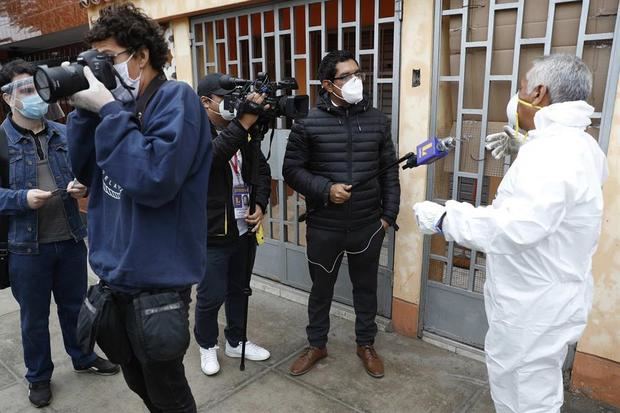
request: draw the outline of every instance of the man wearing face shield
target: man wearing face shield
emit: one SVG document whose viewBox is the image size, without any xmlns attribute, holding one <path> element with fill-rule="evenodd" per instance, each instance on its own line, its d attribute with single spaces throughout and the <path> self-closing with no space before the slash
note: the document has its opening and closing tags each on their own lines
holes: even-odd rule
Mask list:
<svg viewBox="0 0 620 413">
<path fill-rule="evenodd" d="M 9 215 L 9 270 L 12 292 L 19 305 L 24 360 L 27 368 L 26 378 L 29 383 L 29 400 L 37 407 L 48 405 L 52 397 L 50 381 L 54 367 L 51 357 L 50 340 L 48 325 L 51 294 L 55 296 L 65 348 L 76 371 L 100 374 L 116 374 L 119 367 L 99 357 L 94 353 L 84 354 L 79 348 L 76 338 L 77 318 L 87 285 L 86 248 L 83 239 L 87 232 L 79 216 L 77 200 L 85 196 L 87 188 L 73 178 L 67 156 L 67 145 L 64 125 L 46 120 L 49 110 L 48 106 L 35 91 L 32 76 L 37 68 L 32 64 L 19 59 L 5 64 L 0 71 L 0 84 L 4 105 L 10 107 L 10 113 L 1 125 L 8 149 L 9 161 L 9 183 L 0 188 L 0 213 Z"/>
<path fill-rule="evenodd" d="M 197 289 L 194 333 L 200 349 L 202 371 L 209 376 L 216 374 L 220 369 L 217 355 L 218 345 L 218 311 L 225 301 L 227 326 L 225 330 L 226 341 L 225 354 L 230 357 L 241 357 L 241 342 L 243 338 L 243 323 L 245 299 L 243 292 L 247 282 L 247 267 L 252 268 L 257 245 L 257 235 L 270 197 L 271 185 L 270 168 L 262 152 L 254 155 L 253 148 L 249 143 L 249 132 L 257 121 L 258 115 L 245 113 L 236 118 L 236 113 L 225 110 L 223 97 L 233 91 L 220 87 L 221 73 L 213 73 L 200 80 L 197 90 L 211 125 L 213 157 L 209 181 L 207 219 L 208 217 L 207 266 L 205 275 Z M 247 340 L 245 356 L 248 360 L 257 361 L 267 360 L 270 356 L 269 351 Z M 251 163 L 257 154 L 259 165 L 258 185 L 248 185 L 252 167 Z M 247 201 L 251 191 L 256 191 L 256 212 L 250 216 Z M 246 99 L 262 105 L 264 96 L 252 93 Z"/>
<path fill-rule="evenodd" d="M 340 50 L 328 53 L 321 62 L 318 72 L 322 87 L 316 108 L 311 110 L 307 118 L 296 121 L 289 137 L 283 168 L 283 175 L 288 185 L 305 197 L 307 208 L 307 256 L 312 283 L 308 306 L 309 323 L 306 329 L 309 345 L 290 368 L 290 375 L 304 375 L 321 359 L 327 356 L 326 347 L 330 323 L 329 316 L 335 283 L 344 253 L 347 253 L 356 319 L 355 327 L 357 348 L 356 352 L 368 374 L 376 378 L 384 377 L 383 363 L 373 346 L 377 330 L 375 319 L 377 308 L 377 276 L 381 247 L 388 226 L 394 226 L 399 209 L 400 190 L 397 166 L 371 181 L 352 191 L 352 185 L 369 177 L 396 160 L 388 119 L 383 113 L 373 107 L 363 92 L 363 76 L 352 53 Z"/>
<path fill-rule="evenodd" d="M 70 114 L 67 129 L 72 166 L 76 176 L 90 188 L 89 209 L 89 255 L 91 267 L 102 281 L 89 289 L 89 298 L 98 303 L 95 298 L 112 296 L 103 308 L 96 336 L 97 342 L 111 360 L 118 360 L 129 388 L 140 396 L 151 412 L 196 412 L 196 404 L 185 375 L 183 360 L 191 338 L 189 328 L 189 309 L 191 287 L 203 278 L 206 266 L 207 196 L 211 156 L 211 138 L 208 118 L 194 90 L 186 83 L 165 79 L 162 69 L 168 57 L 169 51 L 160 26 L 130 2 L 104 7 L 85 38 L 92 47 L 109 56 L 122 80 L 112 93 L 85 66 L 84 71 L 90 85 L 89 89 L 77 93 L 70 98 L 78 109 Z"/>
<path fill-rule="evenodd" d="M 447 200 L 445 206 L 426 201 L 413 206 L 419 226 L 424 234 L 443 233 L 445 239 L 487 253 L 487 277 L 484 289 L 485 305 L 489 328 L 485 342 L 486 359 L 492 396 L 497 412 L 548 413 L 559 412 L 563 403 L 562 368 L 569 344 L 575 343 L 583 333 L 592 302 L 592 259 L 600 235 L 603 206 L 602 186 L 607 176 L 606 159 L 598 144 L 585 130 L 595 109 L 586 103 L 592 88 L 592 73 L 579 58 L 569 55 L 551 55 L 537 59 L 521 83 L 516 102 L 508 112 L 515 112 L 515 126 L 527 132 L 527 143 L 520 148 L 518 156 L 503 179 L 492 206 L 475 208 L 470 204 Z"/>
</svg>

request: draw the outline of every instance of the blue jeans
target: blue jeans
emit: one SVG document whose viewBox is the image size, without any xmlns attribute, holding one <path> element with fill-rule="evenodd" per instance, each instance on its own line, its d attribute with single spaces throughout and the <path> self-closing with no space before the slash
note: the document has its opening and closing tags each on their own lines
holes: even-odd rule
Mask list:
<svg viewBox="0 0 620 413">
<path fill-rule="evenodd" d="M 67 241 L 39 244 L 39 255 L 25 255 L 10 253 L 9 258 L 10 279 L 12 292 L 20 307 L 21 330 L 24 359 L 27 370 L 26 378 L 30 383 L 50 380 L 54 366 L 51 359 L 49 324 L 50 302 L 52 292 L 57 306 L 59 319 L 66 351 L 77 369 L 89 367 L 96 359 L 96 353 L 84 355 L 79 348 L 76 335 L 77 319 L 87 286 L 87 253 L 84 241 Z"/>
<path fill-rule="evenodd" d="M 220 307 L 225 301 L 225 308 L 227 324 L 225 331 L 226 338 L 230 344 L 236 347 L 243 338 L 243 313 L 245 302 L 243 290 L 247 284 L 247 272 L 248 258 L 250 262 L 250 266 L 253 267 L 256 250 L 256 240 L 254 236 L 243 235 L 229 244 L 208 246 L 207 251 L 207 269 L 204 277 L 198 285 L 197 290 L 195 314 L 195 327 L 194 332 L 196 340 L 201 348 L 209 348 L 217 345 L 219 329 L 217 320 Z"/>
</svg>

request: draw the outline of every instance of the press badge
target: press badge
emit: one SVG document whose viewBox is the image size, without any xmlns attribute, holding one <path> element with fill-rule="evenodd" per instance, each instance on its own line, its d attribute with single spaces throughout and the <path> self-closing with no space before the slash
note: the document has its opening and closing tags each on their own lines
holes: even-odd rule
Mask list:
<svg viewBox="0 0 620 413">
<path fill-rule="evenodd" d="M 235 219 L 244 219 L 249 211 L 249 187 L 246 185 L 235 185 L 233 188 L 233 208 L 234 206 Z"/>
</svg>

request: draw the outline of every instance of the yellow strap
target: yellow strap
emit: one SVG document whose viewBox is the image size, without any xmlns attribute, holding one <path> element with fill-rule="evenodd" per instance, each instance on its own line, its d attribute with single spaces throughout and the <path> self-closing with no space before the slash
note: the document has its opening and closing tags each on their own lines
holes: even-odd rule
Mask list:
<svg viewBox="0 0 620 413">
<path fill-rule="evenodd" d="M 265 240 L 264 239 L 264 231 L 262 223 L 261 223 L 258 228 L 256 232 L 256 237 L 257 243 L 259 246 L 263 244 L 264 244 Z"/>
</svg>

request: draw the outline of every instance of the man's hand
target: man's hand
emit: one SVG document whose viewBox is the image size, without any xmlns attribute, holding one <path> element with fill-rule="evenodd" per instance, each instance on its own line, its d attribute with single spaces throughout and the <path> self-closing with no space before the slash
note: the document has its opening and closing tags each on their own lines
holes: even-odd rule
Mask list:
<svg viewBox="0 0 620 413">
<path fill-rule="evenodd" d="M 90 85 L 88 89 L 76 93 L 70 97 L 72 104 L 76 107 L 98 114 L 104 105 L 115 100 L 112 94 L 94 75 L 89 67 L 85 65 L 83 72 Z"/>
<path fill-rule="evenodd" d="M 85 197 L 87 192 L 87 187 L 79 182 L 75 179 L 70 182 L 69 183 L 67 187 L 67 193 L 69 193 L 72 197 L 76 199 L 80 199 Z"/>
<path fill-rule="evenodd" d="M 436 203 L 428 201 L 425 201 L 420 203 L 416 203 L 413 207 L 415 213 L 417 224 L 421 232 L 428 235 L 438 233 L 440 232 L 440 228 L 438 228 L 439 221 L 445 212 L 445 207 Z"/>
<path fill-rule="evenodd" d="M 349 200 L 351 196 L 351 190 L 352 186 L 344 184 L 333 184 L 330 188 L 330 199 L 332 203 L 337 204 L 341 204 Z"/>
<path fill-rule="evenodd" d="M 52 196 L 52 192 L 48 191 L 44 191 L 37 189 L 32 189 L 27 192 L 27 203 L 30 208 L 35 210 L 40 208 L 45 205 L 45 204 Z"/>
<path fill-rule="evenodd" d="M 247 224 L 253 227 L 251 232 L 256 232 L 264 217 L 264 214 L 262 209 L 260 205 L 256 205 L 255 213 L 251 215 L 247 214 L 245 220 Z"/>
<path fill-rule="evenodd" d="M 504 125 L 504 132 L 488 135 L 485 140 L 486 144 L 485 146 L 487 150 L 491 150 L 494 158 L 499 160 L 506 156 L 514 155 L 519 151 L 520 147 L 526 140 L 526 136 L 513 129 L 508 125 Z"/>
<path fill-rule="evenodd" d="M 388 231 L 387 230 L 389 226 L 389 223 L 385 220 L 382 218 L 381 217 L 381 221 L 383 228 L 384 231 Z"/>
<path fill-rule="evenodd" d="M 246 130 L 248 130 L 255 124 L 258 119 L 258 115 L 250 113 L 243 113 L 238 119 L 239 121 Z M 255 103 L 261 105 L 264 101 L 266 97 L 266 94 L 251 93 L 246 97 L 246 101 Z M 265 110 L 269 109 L 269 105 L 265 105 Z"/>
</svg>

